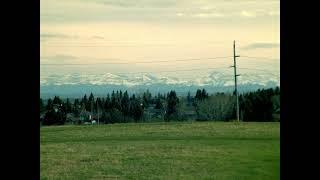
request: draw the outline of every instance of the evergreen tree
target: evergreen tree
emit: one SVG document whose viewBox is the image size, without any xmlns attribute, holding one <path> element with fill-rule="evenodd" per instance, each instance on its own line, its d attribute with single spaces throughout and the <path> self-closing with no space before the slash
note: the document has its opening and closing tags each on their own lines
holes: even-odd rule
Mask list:
<svg viewBox="0 0 320 180">
<path fill-rule="evenodd" d="M 179 102 L 179 100 L 177 96 L 176 97 L 176 92 L 174 91 L 170 91 L 169 95 L 167 97 L 167 107 L 166 118 L 165 118 L 168 122 L 171 118 L 172 119 L 176 118 L 177 114 L 177 106 Z"/>
<path fill-rule="evenodd" d="M 116 100 L 116 96 L 114 91 L 112 91 L 111 98 L 111 108 L 115 108 Z"/>
<path fill-rule="evenodd" d="M 94 108 L 94 104 L 95 102 L 94 97 L 92 92 L 91 91 L 88 101 L 87 108 L 85 108 L 91 112 L 93 112 Z"/>
<path fill-rule="evenodd" d="M 149 101 L 148 96 L 146 92 L 144 92 L 143 95 L 143 104 L 145 108 L 146 106 L 146 109 L 149 105 Z"/>
<path fill-rule="evenodd" d="M 105 102 L 105 98 L 103 96 L 101 99 L 101 110 L 104 111 Z"/>
<path fill-rule="evenodd" d="M 119 97 L 115 99 L 115 102 L 114 107 L 120 111 L 122 111 L 121 101 Z"/>
<path fill-rule="evenodd" d="M 133 118 L 135 122 L 137 122 L 142 118 L 144 110 L 143 105 L 143 103 L 138 99 L 140 98 L 136 98 L 135 94 L 132 94 L 132 95 L 129 100 L 128 107 L 128 115 Z"/>
<path fill-rule="evenodd" d="M 40 98 L 40 112 L 42 112 L 46 109 L 45 108 L 42 98 Z"/>
<path fill-rule="evenodd" d="M 120 89 L 120 96 L 119 97 L 121 101 L 122 99 L 122 91 Z"/>
<path fill-rule="evenodd" d="M 156 109 L 163 109 L 163 103 L 162 105 L 161 100 L 159 96 L 156 100 L 155 105 L 156 103 L 155 108 Z"/>
<path fill-rule="evenodd" d="M 74 102 L 73 108 L 73 112 L 75 117 L 79 117 L 80 113 L 80 110 L 81 106 L 79 100 L 80 99 L 75 99 Z"/>
<path fill-rule="evenodd" d="M 69 100 L 69 99 L 68 97 L 65 104 L 66 112 L 67 113 L 71 113 L 72 112 L 72 108 L 71 104 Z"/>
<path fill-rule="evenodd" d="M 102 102 L 100 98 L 97 98 L 95 104 L 95 111 L 100 114 L 101 114 L 102 108 L 103 107 Z"/>
<path fill-rule="evenodd" d="M 53 102 L 51 98 L 49 98 L 47 102 L 46 109 L 47 111 L 48 109 L 48 111 L 53 109 Z"/>
<path fill-rule="evenodd" d="M 135 94 L 134 93 L 130 99 L 130 100 L 134 101 L 132 100 L 136 100 Z"/>
<path fill-rule="evenodd" d="M 202 93 L 200 89 L 199 88 L 196 92 L 195 99 L 199 101 L 202 100 Z"/>
<path fill-rule="evenodd" d="M 208 94 L 205 89 L 200 90 L 199 88 L 196 93 L 195 99 L 199 101 L 201 101 L 208 98 L 209 97 Z"/>
<path fill-rule="evenodd" d="M 46 112 L 45 117 L 43 123 L 45 125 L 63 125 L 65 123 L 66 119 L 66 115 L 65 108 L 61 102 L 62 105 L 58 106 L 58 110 L 56 111 L 52 108 Z"/>
<path fill-rule="evenodd" d="M 274 91 L 275 96 L 276 95 L 280 95 L 280 88 L 277 86 Z"/>
<path fill-rule="evenodd" d="M 130 111 L 130 115 L 134 118 L 135 122 L 137 122 L 142 118 L 144 111 L 143 105 L 142 102 L 140 102 L 138 98 L 137 100 L 133 94 L 133 98 L 130 102 L 130 106 L 129 107 Z"/>
<path fill-rule="evenodd" d="M 117 101 L 118 98 L 119 100 L 120 95 L 119 97 L 119 91 L 117 89 L 116 93 L 116 97 L 115 95 Z"/>
<path fill-rule="evenodd" d="M 110 114 L 109 112 L 102 112 L 101 118 L 100 119 L 100 123 L 105 123 L 103 124 L 111 123 L 111 119 Z"/>
<path fill-rule="evenodd" d="M 53 104 L 57 105 L 61 105 L 62 104 L 62 100 L 58 97 L 60 96 L 55 96 L 53 100 Z"/>
<path fill-rule="evenodd" d="M 274 118 L 273 117 L 272 115 L 275 109 L 274 102 L 273 94 L 275 94 L 275 91 L 271 89 L 265 89 L 267 90 L 261 89 L 263 90 L 259 89 L 255 92 L 252 92 L 244 94 L 239 100 L 240 107 L 240 111 L 243 113 L 242 116 L 244 121 L 270 121 Z"/>
<path fill-rule="evenodd" d="M 89 101 L 93 101 L 92 102 L 94 101 L 94 96 L 92 92 L 91 92 L 89 97 Z"/>
<path fill-rule="evenodd" d="M 88 107 L 88 102 L 87 95 L 85 94 L 81 101 L 81 106 L 84 105 L 85 110 L 89 110 L 90 107 Z"/>
<path fill-rule="evenodd" d="M 126 116 L 129 115 L 129 100 L 130 102 L 129 97 L 127 91 L 125 91 L 121 100 L 122 110 L 122 111 Z"/>
<path fill-rule="evenodd" d="M 204 88 L 201 93 L 202 100 L 208 98 L 208 94 Z"/>
<path fill-rule="evenodd" d="M 187 97 L 187 104 L 189 107 L 192 103 L 192 98 L 189 90 Z"/>
<path fill-rule="evenodd" d="M 107 113 L 111 108 L 111 101 L 109 93 L 108 95 L 107 93 L 107 97 L 104 104 L 104 108 Z"/>
</svg>

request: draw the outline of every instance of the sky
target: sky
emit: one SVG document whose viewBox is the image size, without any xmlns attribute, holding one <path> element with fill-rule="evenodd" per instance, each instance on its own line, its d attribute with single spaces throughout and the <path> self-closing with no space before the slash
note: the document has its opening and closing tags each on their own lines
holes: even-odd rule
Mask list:
<svg viewBox="0 0 320 180">
<path fill-rule="evenodd" d="M 269 72 L 278 75 L 280 71 L 280 0 L 147 0 L 42 0 L 40 6 L 40 75 L 79 73 L 89 74 L 98 73 L 154 72 L 182 70 L 186 69 L 227 68 L 233 64 L 233 41 L 236 40 L 236 53 L 241 56 L 237 59 L 237 67 L 246 68 L 248 72 L 255 73 Z M 193 71 L 181 74 L 192 76 L 204 71 Z M 257 71 L 253 69 L 261 69 L 265 71 Z M 172 75 L 180 75 L 174 71 Z"/>
</svg>

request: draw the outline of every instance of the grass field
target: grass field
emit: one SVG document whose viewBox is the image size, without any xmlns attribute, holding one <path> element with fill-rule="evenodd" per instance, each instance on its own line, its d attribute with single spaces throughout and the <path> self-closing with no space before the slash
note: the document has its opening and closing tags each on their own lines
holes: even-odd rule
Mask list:
<svg viewBox="0 0 320 180">
<path fill-rule="evenodd" d="M 256 123 L 194 122 L 192 123 L 155 123 L 121 124 L 94 126 L 67 126 L 41 127 L 40 146 L 40 173 L 41 179 L 236 179 L 269 180 L 280 179 L 280 123 Z"/>
</svg>

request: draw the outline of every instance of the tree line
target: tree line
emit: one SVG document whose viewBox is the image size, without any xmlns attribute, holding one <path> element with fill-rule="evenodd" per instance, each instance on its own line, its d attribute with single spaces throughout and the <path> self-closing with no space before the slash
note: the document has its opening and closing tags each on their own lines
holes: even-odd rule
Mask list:
<svg viewBox="0 0 320 180">
<path fill-rule="evenodd" d="M 43 125 L 56 125 L 68 123 L 79 124 L 98 119 L 100 123 L 106 124 L 113 123 L 139 122 L 156 120 L 171 121 L 197 120 L 198 121 L 229 121 L 234 120 L 236 116 L 235 95 L 227 93 L 217 93 L 210 95 L 203 89 L 198 89 L 193 97 L 189 91 L 187 97 L 178 97 L 174 90 L 163 94 L 159 93 L 153 97 L 149 90 L 137 96 L 135 94 L 129 95 L 127 91 L 123 92 L 121 90 L 115 91 L 105 97 L 94 97 L 92 92 L 88 97 L 86 94 L 81 98 L 76 98 L 72 103 L 68 97 L 64 100 L 57 96 L 52 99 L 50 98 L 45 102 L 40 98 L 40 114 L 42 114 L 40 120 Z M 280 87 L 264 89 L 253 92 L 244 93 L 239 95 L 240 115 L 242 121 L 275 121 L 274 114 L 280 113 Z"/>
</svg>

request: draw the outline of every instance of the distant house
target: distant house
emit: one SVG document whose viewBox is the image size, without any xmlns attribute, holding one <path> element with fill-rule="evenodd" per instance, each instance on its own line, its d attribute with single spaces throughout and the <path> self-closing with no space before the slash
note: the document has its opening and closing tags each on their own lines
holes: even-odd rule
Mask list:
<svg viewBox="0 0 320 180">
<path fill-rule="evenodd" d="M 80 117 L 79 121 L 80 119 L 80 122 L 87 122 L 91 120 L 91 113 L 87 111 L 83 110 L 80 112 L 79 118 Z"/>
<path fill-rule="evenodd" d="M 79 122 L 80 118 L 79 117 L 75 117 L 73 113 L 67 113 L 66 118 L 66 120 L 68 123 L 75 124 L 78 122 Z"/>
<path fill-rule="evenodd" d="M 81 112 L 80 115 L 80 121 L 84 122 L 85 121 L 89 121 L 90 119 L 90 113 L 86 111 L 85 112 Z"/>
<path fill-rule="evenodd" d="M 61 106 L 63 105 L 61 104 L 53 104 L 53 108 L 55 112 L 58 112 L 59 111 Z"/>
</svg>

